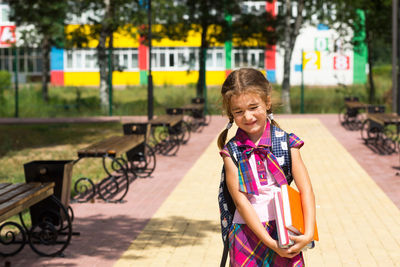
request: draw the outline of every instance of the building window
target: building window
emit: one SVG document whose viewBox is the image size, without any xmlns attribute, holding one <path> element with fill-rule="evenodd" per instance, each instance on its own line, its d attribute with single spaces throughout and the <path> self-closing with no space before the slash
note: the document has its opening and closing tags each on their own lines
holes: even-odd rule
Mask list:
<svg viewBox="0 0 400 267">
<path fill-rule="evenodd" d="M 172 53 L 170 53 L 169 56 L 169 65 L 170 67 L 174 67 L 174 61 L 175 55 Z"/>
<path fill-rule="evenodd" d="M 41 71 L 41 66 L 37 62 L 40 58 L 41 54 L 39 50 L 35 48 L 18 48 L 17 54 L 18 52 L 18 60 L 17 64 L 19 72 L 25 74 L 39 74 Z M 14 52 L 12 48 L 0 48 L 0 70 L 6 70 L 10 72 L 14 72 Z"/>
<path fill-rule="evenodd" d="M 138 68 L 138 54 L 136 53 L 132 53 L 131 56 L 131 68 Z"/>
<path fill-rule="evenodd" d="M 77 49 L 75 50 L 67 50 L 64 55 L 65 57 L 65 62 L 64 69 L 67 71 L 99 71 L 96 49 Z M 138 66 L 138 53 L 137 49 L 113 49 L 113 60 L 114 70 L 124 71 L 125 70 L 137 70 Z"/>
<path fill-rule="evenodd" d="M 243 49 L 233 49 L 233 56 L 234 54 L 233 60 L 234 60 L 233 64 L 234 68 L 246 67 L 250 67 L 264 69 L 265 65 L 264 62 L 265 60 L 264 51 L 263 49 L 251 48 L 245 48 Z"/>
<path fill-rule="evenodd" d="M 67 51 L 67 66 L 65 67 L 70 68 L 72 69 L 73 63 L 73 56 L 72 51 Z"/>
</svg>

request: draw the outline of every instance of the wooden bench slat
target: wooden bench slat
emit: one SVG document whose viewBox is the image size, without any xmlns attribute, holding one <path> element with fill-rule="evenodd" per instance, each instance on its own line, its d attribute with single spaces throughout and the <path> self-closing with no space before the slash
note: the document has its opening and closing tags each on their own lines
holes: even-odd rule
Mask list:
<svg viewBox="0 0 400 267">
<path fill-rule="evenodd" d="M 119 155 L 126 152 L 131 149 L 143 143 L 145 138 L 144 135 L 126 135 L 124 136 L 114 136 L 91 145 L 85 148 L 78 151 L 78 157 L 102 157 L 107 155 L 114 156 Z"/>
<path fill-rule="evenodd" d="M 0 183 L 0 190 L 6 187 L 11 185 L 11 183 Z"/>
<path fill-rule="evenodd" d="M 160 126 L 165 125 L 169 127 L 173 127 L 174 126 L 183 120 L 183 115 L 160 115 L 155 118 L 149 121 L 149 123 L 155 126 Z"/>
<path fill-rule="evenodd" d="M 188 104 L 183 106 L 182 109 L 185 111 L 200 110 L 204 109 L 204 104 L 198 104 L 194 103 L 192 104 Z"/>
<path fill-rule="evenodd" d="M 345 104 L 348 108 L 366 108 L 370 105 L 368 104 L 356 101 L 346 101 Z"/>
<path fill-rule="evenodd" d="M 32 186 L 31 189 L 17 196 L 11 200 L 7 202 L 0 205 L 0 222 L 5 220 L 12 216 L 17 214 L 33 205 L 50 196 L 53 194 L 54 182 L 42 184 L 38 186 L 34 184 L 27 184 Z"/>
<path fill-rule="evenodd" d="M 15 184 L 11 184 L 11 185 L 4 188 L 0 190 L 0 196 L 1 196 L 8 193 L 9 192 L 15 190 L 19 187 L 25 184 L 23 183 L 17 183 Z"/>
<path fill-rule="evenodd" d="M 89 146 L 82 150 L 86 151 L 103 150 L 104 150 L 104 147 L 108 147 L 119 137 L 117 136 L 112 136 L 112 137 L 102 140 Z"/>
<path fill-rule="evenodd" d="M 40 184 L 38 183 L 33 184 L 33 183 L 31 184 L 20 184 L 16 187 L 14 187 L 14 190 L 11 190 L 4 194 L 0 196 L 0 204 L 4 203 L 18 195 L 23 193 L 36 187 L 40 186 Z"/>
<path fill-rule="evenodd" d="M 368 119 L 372 120 L 373 121 L 382 125 L 387 124 L 400 124 L 400 116 L 399 116 L 396 114 L 377 113 L 372 113 L 367 115 Z"/>
</svg>

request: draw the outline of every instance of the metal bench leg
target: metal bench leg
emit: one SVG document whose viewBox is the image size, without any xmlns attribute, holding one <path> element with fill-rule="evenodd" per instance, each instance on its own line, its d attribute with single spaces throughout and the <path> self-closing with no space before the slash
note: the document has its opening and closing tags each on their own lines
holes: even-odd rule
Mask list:
<svg viewBox="0 0 400 267">
<path fill-rule="evenodd" d="M 0 256 L 6 257 L 15 255 L 23 249 L 27 241 L 26 232 L 24 228 L 20 224 L 13 222 L 9 221 L 4 223 L 0 227 Z"/>
<path fill-rule="evenodd" d="M 97 192 L 97 189 L 95 185 L 91 179 L 86 177 L 81 177 L 75 182 L 74 186 L 74 190 L 77 195 L 78 196 L 70 201 L 73 202 L 77 202 L 81 203 L 86 202 L 93 200 Z"/>
<path fill-rule="evenodd" d="M 104 201 L 109 202 L 121 202 L 127 193 L 129 189 L 130 180 L 127 171 L 127 163 L 124 159 L 120 158 L 107 157 L 103 157 L 103 166 L 105 171 L 109 176 L 105 178 L 98 184 L 97 190 L 99 195 Z M 107 166 L 106 159 L 111 159 L 111 167 L 112 171 L 111 172 Z"/>
<path fill-rule="evenodd" d="M 68 246 L 70 242 L 72 234 L 72 223 L 67 209 L 54 195 L 49 198 L 56 203 L 59 208 L 56 210 L 45 210 L 41 216 L 41 220 L 28 231 L 28 238 L 29 244 L 33 251 L 42 256 L 63 256 L 63 252 Z"/>
<path fill-rule="evenodd" d="M 154 170 L 156 166 L 156 156 L 154 151 L 148 144 L 144 144 L 144 152 L 145 153 L 141 152 L 138 154 L 138 158 L 139 159 L 130 161 L 131 167 L 138 177 L 143 177 L 141 178 L 149 177 L 152 173 Z"/>
</svg>

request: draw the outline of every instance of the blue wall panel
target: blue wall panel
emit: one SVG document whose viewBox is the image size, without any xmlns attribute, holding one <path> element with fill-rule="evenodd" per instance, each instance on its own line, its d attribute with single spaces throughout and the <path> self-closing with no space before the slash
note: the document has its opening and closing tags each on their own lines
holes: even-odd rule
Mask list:
<svg viewBox="0 0 400 267">
<path fill-rule="evenodd" d="M 276 83 L 276 71 L 274 70 L 266 70 L 266 73 L 268 81 L 272 83 Z"/>
<path fill-rule="evenodd" d="M 51 48 L 50 59 L 50 70 L 63 70 L 64 62 L 63 63 L 63 58 L 64 50 L 59 48 L 53 47 Z"/>
</svg>

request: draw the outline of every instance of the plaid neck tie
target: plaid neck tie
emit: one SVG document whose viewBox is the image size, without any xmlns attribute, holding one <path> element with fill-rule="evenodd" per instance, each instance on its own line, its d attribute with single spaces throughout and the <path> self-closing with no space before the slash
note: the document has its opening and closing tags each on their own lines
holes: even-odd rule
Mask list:
<svg viewBox="0 0 400 267">
<path fill-rule="evenodd" d="M 241 157 L 239 160 L 239 166 L 238 170 L 239 178 L 239 190 L 246 193 L 258 195 L 258 189 L 249 161 L 252 152 L 253 154 L 254 152 L 259 180 L 261 185 L 268 185 L 267 176 L 267 171 L 265 168 L 264 160 L 267 160 L 267 167 L 279 185 L 287 184 L 287 181 L 283 171 L 277 161 L 276 157 L 270 152 L 270 147 L 262 146 L 254 147 L 246 145 Z"/>
</svg>

